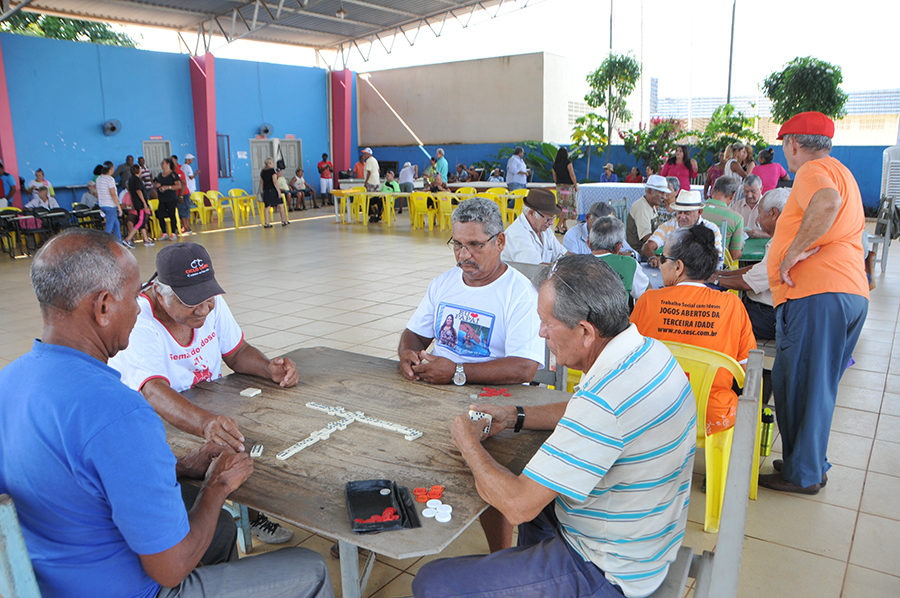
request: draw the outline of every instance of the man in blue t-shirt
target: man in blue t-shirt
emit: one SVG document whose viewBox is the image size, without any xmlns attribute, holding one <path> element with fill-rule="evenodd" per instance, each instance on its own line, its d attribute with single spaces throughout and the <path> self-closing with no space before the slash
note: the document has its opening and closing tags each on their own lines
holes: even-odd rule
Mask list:
<svg viewBox="0 0 900 598">
<path fill-rule="evenodd" d="M 2 162 L 0 162 L 0 193 L 0 208 L 11 206 L 16 189 L 15 179 L 9 174 L 5 172 L 4 167 Z"/>
<path fill-rule="evenodd" d="M 210 442 L 177 460 L 167 445 L 163 424 L 144 398 L 121 383 L 119 374 L 106 361 L 126 346 L 138 313 L 139 273 L 136 260 L 111 235 L 94 230 L 72 229 L 50 240 L 34 258 L 31 275 L 44 320 L 42 340 L 36 340 L 32 350 L 0 371 L 0 491 L 13 497 L 42 597 L 198 598 L 223 595 L 238 588 L 248 595 L 333 598 L 333 591 L 323 559 L 309 550 L 292 548 L 237 561 L 235 523 L 221 510 L 226 498 L 254 472 L 250 456 Z M 195 496 L 183 499 L 177 476 L 205 479 Z"/>
</svg>

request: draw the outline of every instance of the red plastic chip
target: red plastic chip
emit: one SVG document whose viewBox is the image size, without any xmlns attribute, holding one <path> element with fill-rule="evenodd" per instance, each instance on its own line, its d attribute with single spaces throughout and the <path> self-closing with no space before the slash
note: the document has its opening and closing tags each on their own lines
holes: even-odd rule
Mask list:
<svg viewBox="0 0 900 598">
<path fill-rule="evenodd" d="M 417 496 L 427 494 L 428 490 L 428 489 L 421 487 L 417 488 L 414 488 L 413 493 L 413 494 Z"/>
<path fill-rule="evenodd" d="M 430 491 L 437 492 L 442 492 L 444 491 L 444 487 L 439 485 L 433 485 L 430 489 Z"/>
<path fill-rule="evenodd" d="M 438 491 L 430 491 L 426 496 L 430 499 L 440 499 L 442 495 L 442 492 Z"/>
<path fill-rule="evenodd" d="M 426 494 L 419 494 L 421 495 L 416 495 L 416 498 L 417 502 L 424 503 L 428 501 L 430 497 Z"/>
</svg>

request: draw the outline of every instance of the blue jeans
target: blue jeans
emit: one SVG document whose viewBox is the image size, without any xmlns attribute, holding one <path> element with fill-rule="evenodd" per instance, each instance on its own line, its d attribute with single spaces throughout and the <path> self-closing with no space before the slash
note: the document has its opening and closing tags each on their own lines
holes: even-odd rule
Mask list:
<svg viewBox="0 0 900 598">
<path fill-rule="evenodd" d="M 783 444 L 782 478 L 802 487 L 807 487 L 821 482 L 822 475 L 830 468 L 826 455 L 839 381 L 849 362 L 867 315 L 868 301 L 864 296 L 841 293 L 823 293 L 799 299 L 789 300 L 776 307 L 776 355 L 772 370 L 772 378 L 776 416 Z"/>
<path fill-rule="evenodd" d="M 121 225 L 118 216 L 118 210 L 114 207 L 102 207 L 99 209 L 104 213 L 105 219 L 105 232 L 114 234 L 119 242 L 122 242 L 121 229 Z"/>
<path fill-rule="evenodd" d="M 604 572 L 592 563 L 584 560 L 564 539 L 554 512 L 554 501 L 547 506 L 537 518 L 519 526 L 518 546 L 485 556 L 477 555 L 437 560 L 423 566 L 414 579 L 412 588 L 415 598 L 445 598 L 470 596 L 480 598 L 520 598 L 571 597 L 622 598 L 622 592 L 605 578 Z"/>
</svg>

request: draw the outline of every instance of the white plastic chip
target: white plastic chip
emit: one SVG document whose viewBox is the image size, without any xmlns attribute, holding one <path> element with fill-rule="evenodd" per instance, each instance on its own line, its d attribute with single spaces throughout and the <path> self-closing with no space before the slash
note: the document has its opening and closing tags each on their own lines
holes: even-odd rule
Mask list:
<svg viewBox="0 0 900 598">
<path fill-rule="evenodd" d="M 452 517 L 450 513 L 438 512 L 435 516 L 435 520 L 441 523 L 446 523 L 450 521 Z"/>
<path fill-rule="evenodd" d="M 442 501 L 441 501 L 437 499 L 431 499 L 427 501 L 426 506 L 429 508 L 435 509 L 441 505 L 442 505 Z"/>
<path fill-rule="evenodd" d="M 435 509 L 439 513 L 448 513 L 448 514 L 452 512 L 452 506 L 448 504 L 441 504 Z"/>
<path fill-rule="evenodd" d="M 435 509 L 427 508 L 423 510 L 422 515 L 427 518 L 430 518 L 435 517 L 438 512 Z"/>
</svg>

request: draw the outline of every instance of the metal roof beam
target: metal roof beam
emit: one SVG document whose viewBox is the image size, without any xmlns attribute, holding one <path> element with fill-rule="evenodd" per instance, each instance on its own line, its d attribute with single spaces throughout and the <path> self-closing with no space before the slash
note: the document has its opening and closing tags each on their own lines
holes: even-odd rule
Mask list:
<svg viewBox="0 0 900 598">
<path fill-rule="evenodd" d="M 9 0 L 3 0 L 3 5 L 2 7 L 3 11 L 1 16 L 0 14 L 0 21 L 3 21 L 11 17 L 17 13 L 22 9 L 32 2 L 34 0 L 24 0 L 17 5 L 16 7 L 12 8 L 9 7 Z"/>
</svg>

